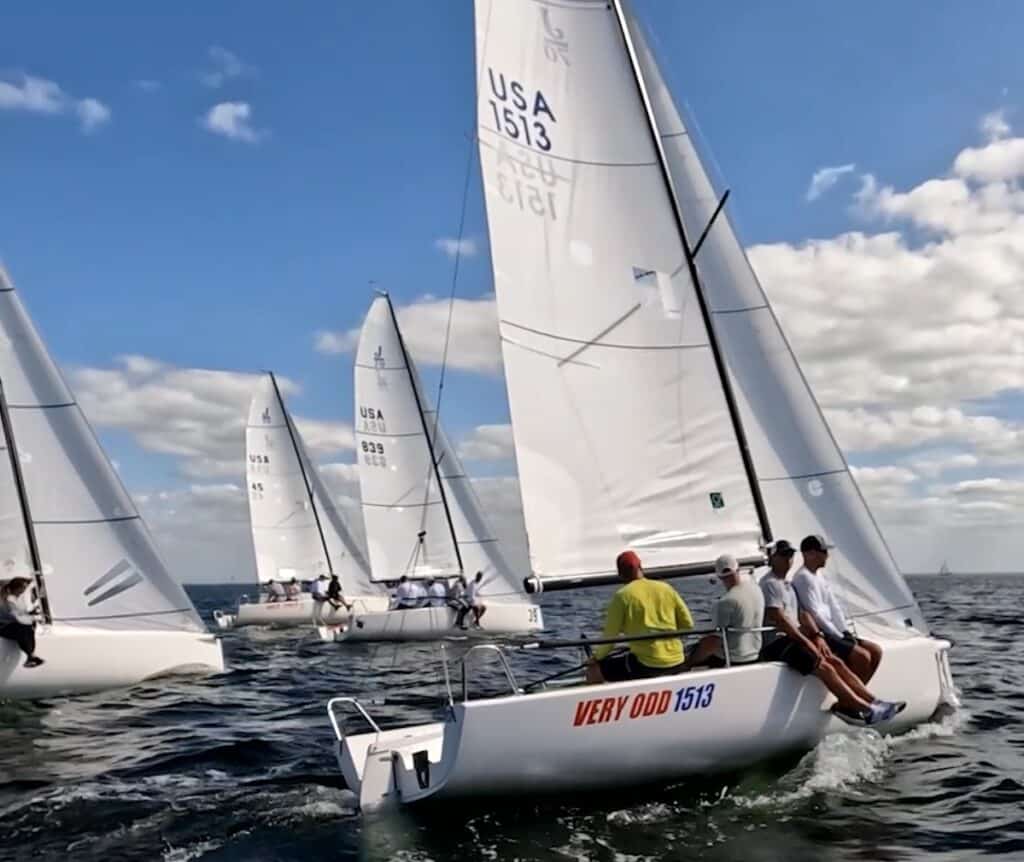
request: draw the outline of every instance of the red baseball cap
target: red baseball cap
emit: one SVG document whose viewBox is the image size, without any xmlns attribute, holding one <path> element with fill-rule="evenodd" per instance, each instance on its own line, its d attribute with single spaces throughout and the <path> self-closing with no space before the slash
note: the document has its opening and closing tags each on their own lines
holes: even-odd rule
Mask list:
<svg viewBox="0 0 1024 862">
<path fill-rule="evenodd" d="M 639 556 L 632 550 L 620 553 L 616 560 L 617 569 L 620 576 L 636 572 L 641 568 L 641 562 Z"/>
</svg>

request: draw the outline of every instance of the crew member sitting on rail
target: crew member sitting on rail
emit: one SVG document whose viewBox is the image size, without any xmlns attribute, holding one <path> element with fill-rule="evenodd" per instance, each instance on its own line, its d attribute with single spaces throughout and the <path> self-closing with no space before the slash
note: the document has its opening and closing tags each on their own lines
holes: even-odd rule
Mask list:
<svg viewBox="0 0 1024 862">
<path fill-rule="evenodd" d="M 608 607 L 602 638 L 613 638 L 621 635 L 634 636 L 686 630 L 693 627 L 693 620 L 688 607 L 673 587 L 662 581 L 653 581 L 645 578 L 639 556 L 634 551 L 625 551 L 618 556 L 616 562 L 619 578 L 625 583 L 614 595 Z M 681 671 L 684 657 L 682 643 L 677 637 L 631 641 L 627 652 L 613 652 L 619 644 L 604 644 L 597 647 L 586 669 L 586 680 L 591 683 L 612 682 L 663 675 Z"/>
<path fill-rule="evenodd" d="M 464 588 L 463 595 L 464 608 L 460 612 L 455 623 L 459 628 L 466 629 L 465 620 L 467 612 L 471 610 L 474 616 L 474 627 L 479 628 L 481 619 L 486 612 L 487 606 L 483 601 L 480 593 L 483 579 L 483 571 L 478 571 L 472 581 Z"/>
<path fill-rule="evenodd" d="M 33 668 L 43 664 L 44 660 L 36 655 L 35 620 L 36 609 L 32 599 L 31 581 L 23 577 L 14 577 L 0 587 L 0 638 L 10 640 L 17 644 L 27 657 L 23 665 L 26 668 Z"/>
<path fill-rule="evenodd" d="M 283 584 L 272 579 L 267 582 L 267 601 L 272 603 L 284 600 L 286 596 L 286 592 Z"/>
<path fill-rule="evenodd" d="M 431 607 L 444 607 L 447 605 L 448 591 L 442 579 L 428 579 L 427 585 L 428 605 Z"/>
<path fill-rule="evenodd" d="M 294 576 L 289 583 L 285 587 L 286 598 L 289 600 L 297 600 L 301 594 L 301 586 L 298 581 Z"/>
<path fill-rule="evenodd" d="M 833 709 L 839 718 L 851 724 L 868 725 L 887 720 L 905 708 L 905 702 L 891 703 L 877 699 L 845 664 L 834 656 L 823 642 L 810 640 L 800 631 L 798 619 L 798 601 L 792 586 L 786 579 L 795 551 L 788 541 L 781 539 L 769 546 L 769 570 L 759 582 L 765 603 L 765 626 L 774 626 L 774 631 L 765 633 L 761 661 L 780 661 L 804 676 L 814 674 L 838 700 Z"/>
<path fill-rule="evenodd" d="M 419 599 L 417 595 L 416 584 L 410 581 L 406 575 L 401 576 L 393 597 L 393 603 L 392 608 L 396 610 L 402 610 L 415 608 L 419 604 Z"/>
<path fill-rule="evenodd" d="M 332 573 L 326 596 L 327 601 L 335 611 L 344 606 L 349 613 L 352 609 L 353 605 L 347 601 L 342 593 L 341 584 L 337 574 Z"/>
<path fill-rule="evenodd" d="M 862 682 L 867 683 L 875 673 L 882 657 L 881 647 L 873 642 L 858 638 L 848 630 L 846 615 L 834 595 L 824 571 L 831 545 L 821 535 L 810 535 L 801 540 L 800 549 L 803 559 L 803 567 L 794 575 L 792 583 L 800 605 L 800 622 L 808 636 L 821 643 L 825 643 L 830 651 L 849 666 Z"/>
<path fill-rule="evenodd" d="M 726 590 L 725 595 L 718 599 L 712 609 L 712 626 L 726 629 L 725 645 L 720 634 L 706 635 L 698 644 L 692 656 L 686 661 L 686 669 L 701 666 L 717 668 L 733 665 L 752 664 L 758 660 L 762 644 L 761 632 L 755 630 L 763 626 L 764 608 L 764 599 L 759 588 L 750 577 L 741 573 L 736 556 L 725 554 L 716 559 L 716 573 Z"/>
<path fill-rule="evenodd" d="M 314 623 L 318 624 L 322 622 L 323 616 L 324 605 L 327 600 L 327 574 L 320 574 L 317 578 L 313 580 L 310 586 L 310 592 L 314 603 L 313 616 Z"/>
</svg>

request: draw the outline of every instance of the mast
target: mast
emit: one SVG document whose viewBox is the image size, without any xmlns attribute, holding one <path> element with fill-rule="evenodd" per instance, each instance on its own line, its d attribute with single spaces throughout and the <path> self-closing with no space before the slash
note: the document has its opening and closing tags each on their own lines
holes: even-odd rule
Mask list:
<svg viewBox="0 0 1024 862">
<path fill-rule="evenodd" d="M 444 485 L 439 471 L 432 438 L 428 426 L 409 355 L 401 332 L 390 296 L 387 292 L 382 292 L 387 304 L 409 378 L 422 428 L 425 437 L 434 474 L 439 490 L 460 571 L 465 575 L 458 539 L 457 539 Z M 422 545 L 423 538 L 422 533 L 419 540 Z"/>
<path fill-rule="evenodd" d="M 27 493 L 22 472 L 7 401 L 2 381 L 0 381 L 0 422 L 7 444 L 7 448 L 29 547 L 30 559 L 39 594 L 39 598 L 45 621 L 52 624 L 52 615 L 44 582 L 41 560 Z"/>
<path fill-rule="evenodd" d="M 282 412 L 289 435 L 300 469 L 309 500 L 327 564 L 328 571 L 332 576 L 335 574 L 322 525 L 320 519 L 311 484 L 304 465 L 302 453 L 298 445 L 292 425 L 290 416 L 284 404 L 275 376 L 272 371 L 268 371 L 278 403 Z"/>
<path fill-rule="evenodd" d="M 634 78 L 648 122 L 648 127 L 683 249 L 687 267 L 706 329 L 716 369 L 718 373 L 759 521 L 763 539 L 767 544 L 773 537 L 766 508 L 757 478 L 754 464 L 733 392 L 728 370 L 716 335 L 712 315 L 700 283 L 694 252 L 689 243 L 682 213 L 658 130 L 652 104 L 649 98 L 623 6 L 624 0 L 613 0 L 612 4 L 629 59 Z M 717 210 L 708 227 L 717 215 Z"/>
</svg>

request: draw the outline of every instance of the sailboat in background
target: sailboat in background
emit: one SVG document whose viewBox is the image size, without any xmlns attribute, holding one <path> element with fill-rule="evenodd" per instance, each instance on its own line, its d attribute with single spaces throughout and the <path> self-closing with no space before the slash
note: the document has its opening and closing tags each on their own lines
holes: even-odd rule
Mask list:
<svg viewBox="0 0 1024 862">
<path fill-rule="evenodd" d="M 500 543 L 486 519 L 469 479 L 430 405 L 411 356 L 407 352 L 389 296 L 385 294 L 374 299 L 363 324 L 355 364 L 356 440 L 363 513 L 373 581 L 394 581 L 404 576 L 411 580 L 473 578 L 478 571 L 483 573 L 480 595 L 487 608 L 473 634 L 524 633 L 542 628 L 541 608 L 530 599 L 505 558 Z M 325 640 L 430 640 L 457 633 L 455 609 L 443 606 L 354 614 L 346 624 L 321 629 Z"/>
<path fill-rule="evenodd" d="M 207 632 L 185 592 L 168 571 L 144 523 L 20 301 L 6 273 L 0 267 L 0 413 L 3 451 L 0 460 L 0 581 L 22 576 L 33 581 L 42 615 L 37 630 L 37 654 L 46 663 L 33 669 L 23 667 L 24 656 L 13 642 L 0 639 L 0 698 L 28 699 L 122 687 L 165 674 L 218 672 L 225 669 L 220 642 Z"/>
<path fill-rule="evenodd" d="M 941 703 L 955 700 L 944 640 L 932 638 L 916 601 L 887 549 L 724 212 L 725 196 L 716 195 L 626 0 L 475 0 L 478 138 L 505 370 L 532 569 L 529 588 L 549 590 L 613 582 L 615 556 L 627 546 L 639 552 L 649 577 L 708 574 L 717 555 L 730 552 L 748 565 L 762 562 L 767 541 L 823 533 L 836 542 L 827 573 L 859 634 L 881 643 L 885 655 L 870 685 L 878 697 L 907 701 L 906 710 L 879 727 L 885 732 L 901 731 L 931 718 Z M 819 681 L 772 662 L 581 688 L 560 686 L 525 694 L 506 665 L 510 694 L 455 702 L 445 721 L 348 735 L 335 715 L 351 698 L 328 703 L 342 771 L 364 809 L 431 798 L 568 791 L 664 781 L 743 767 L 774 756 L 810 748 L 828 733 L 850 731 L 829 709 L 833 699 Z"/>
<path fill-rule="evenodd" d="M 948 565 L 948 561 L 943 560 L 938 572 L 938 576 L 944 577 L 952 575 L 952 572 Z"/>
<path fill-rule="evenodd" d="M 371 581 L 365 555 L 346 523 L 306 451 L 303 440 L 284 403 L 275 376 L 269 372 L 262 376 L 251 401 L 246 431 L 246 475 L 252 536 L 259 583 L 264 586 L 271 581 L 308 583 L 322 575 L 338 574 L 346 600 L 354 605 L 354 612 L 387 609 L 389 601 L 385 590 Z M 295 599 L 242 601 L 234 614 L 215 610 L 214 617 L 221 629 L 249 625 L 298 626 L 323 621 L 343 621 L 350 615 L 346 609 L 323 605 L 321 619 L 316 615 L 316 604 L 308 592 Z"/>
</svg>

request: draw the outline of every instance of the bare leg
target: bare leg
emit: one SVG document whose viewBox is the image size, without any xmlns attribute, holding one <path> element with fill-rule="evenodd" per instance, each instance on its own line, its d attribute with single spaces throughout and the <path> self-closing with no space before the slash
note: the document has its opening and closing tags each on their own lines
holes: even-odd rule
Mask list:
<svg viewBox="0 0 1024 862">
<path fill-rule="evenodd" d="M 600 666 L 596 661 L 587 665 L 585 671 L 585 680 L 587 684 L 601 684 L 605 682 Z"/>
<path fill-rule="evenodd" d="M 836 657 L 826 660 L 829 665 L 830 664 L 846 686 L 860 698 L 872 702 L 877 698 L 870 692 L 858 676 L 843 662 Z"/>
<path fill-rule="evenodd" d="M 480 626 L 480 621 L 482 617 L 486 612 L 487 608 L 483 605 L 474 607 L 475 622 L 478 627 Z"/>
<path fill-rule="evenodd" d="M 831 662 L 822 661 L 815 673 L 836 698 L 839 706 L 845 710 L 868 710 L 872 702 L 857 695 L 845 682 L 835 666 Z"/>
<path fill-rule="evenodd" d="M 882 648 L 877 644 L 868 640 L 859 639 L 857 644 L 869 654 L 869 668 L 866 676 L 863 682 L 868 682 L 873 676 L 877 670 L 882 658 Z"/>
<path fill-rule="evenodd" d="M 852 671 L 861 681 L 866 683 L 870 679 L 872 672 L 872 661 L 870 653 L 864 648 L 859 645 L 851 650 L 847 660 L 847 664 Z"/>
<path fill-rule="evenodd" d="M 720 647 L 721 639 L 719 635 L 707 635 L 700 640 L 692 653 L 685 661 L 683 667 L 684 670 L 689 670 L 693 667 L 700 664 L 716 652 L 716 650 Z"/>
</svg>

